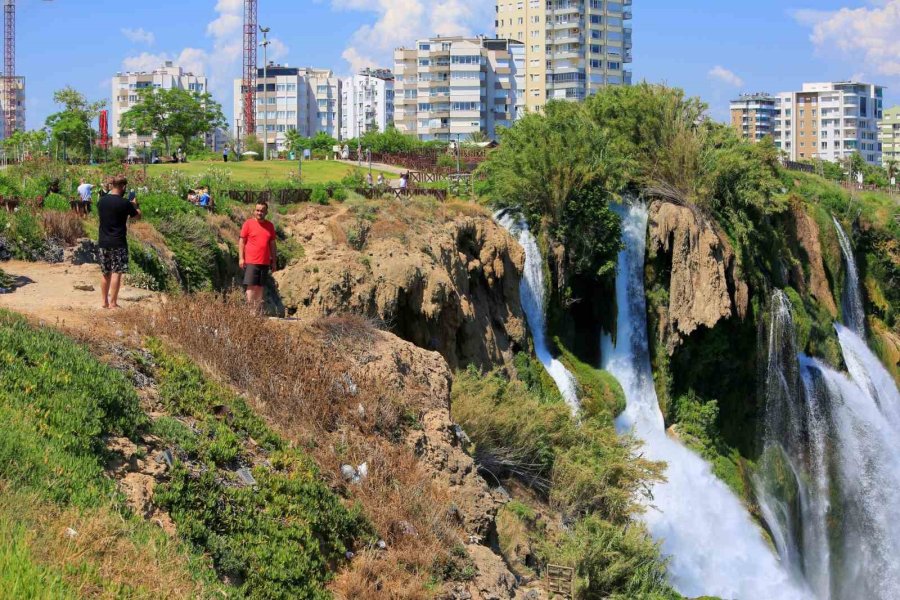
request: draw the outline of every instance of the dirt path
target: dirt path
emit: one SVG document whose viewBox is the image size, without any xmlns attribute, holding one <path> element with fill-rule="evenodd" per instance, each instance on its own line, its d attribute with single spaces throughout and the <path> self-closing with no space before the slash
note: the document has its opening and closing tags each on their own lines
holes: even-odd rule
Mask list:
<svg viewBox="0 0 900 600">
<path fill-rule="evenodd" d="M 78 328 L 90 327 L 112 321 L 111 316 L 115 312 L 101 309 L 100 288 L 101 274 L 98 265 L 85 265 L 75 266 L 69 263 L 52 264 L 11 261 L 0 264 L 1 268 L 18 282 L 19 286 L 12 294 L 0 294 L 0 308 L 15 311 L 48 324 Z M 120 304 L 124 309 L 138 305 L 154 308 L 162 302 L 161 294 L 123 285 L 119 298 Z"/>
</svg>

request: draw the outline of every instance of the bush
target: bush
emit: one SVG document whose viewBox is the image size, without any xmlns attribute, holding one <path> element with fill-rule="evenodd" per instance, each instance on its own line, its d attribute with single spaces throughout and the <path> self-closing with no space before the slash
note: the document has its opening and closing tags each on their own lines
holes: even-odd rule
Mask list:
<svg viewBox="0 0 900 600">
<path fill-rule="evenodd" d="M 311 195 L 311 201 L 321 205 L 327 205 L 329 202 L 329 198 L 327 190 L 325 186 L 320 184 L 313 187 Z"/>
<path fill-rule="evenodd" d="M 59 211 L 44 211 L 42 214 L 42 224 L 47 238 L 59 240 L 70 246 L 75 244 L 79 239 L 85 237 L 84 222 L 80 216 L 74 212 L 70 211 L 61 212 Z"/>
<path fill-rule="evenodd" d="M 346 201 L 348 197 L 347 189 L 341 186 L 338 186 L 332 189 L 331 195 L 332 199 L 338 202 L 342 202 Z"/>
<path fill-rule="evenodd" d="M 154 430 L 169 443 L 179 444 L 179 454 L 185 458 L 174 466 L 170 481 L 159 489 L 155 500 L 169 511 L 184 536 L 200 551 L 210 555 L 218 573 L 238 586 L 243 597 L 327 599 L 324 586 L 329 579 L 332 565 L 343 560 L 354 539 L 368 531 L 357 512 L 347 511 L 318 476 L 317 470 L 308 458 L 292 449 L 266 427 L 240 398 L 210 381 L 185 358 L 166 353 L 158 343 L 150 344 L 158 367 L 160 400 L 175 416 L 188 416 L 197 421 L 198 435 L 173 420 L 158 423 Z M 231 469 L 251 462 L 247 450 L 250 438 L 266 452 L 270 465 L 252 468 L 257 484 L 253 489 L 236 486 Z M 221 421 L 215 413 L 229 415 Z"/>
<path fill-rule="evenodd" d="M 70 201 L 60 194 L 52 193 L 45 197 L 44 204 L 44 210 L 67 211 L 71 211 Z"/>
<path fill-rule="evenodd" d="M 169 248 L 174 254 L 178 273 L 184 290 L 190 292 L 220 288 L 229 284 L 237 261 L 232 248 L 225 250 L 220 246 L 217 234 L 207 220 L 197 214 L 175 213 L 168 218 L 157 223 L 157 228 L 164 237 Z"/>
<path fill-rule="evenodd" d="M 40 260 L 47 248 L 46 237 L 43 230 L 40 217 L 36 210 L 28 207 L 21 207 L 16 212 L 11 214 L 0 212 L 0 248 L 4 248 L 15 258 L 20 260 L 33 261 Z"/>
</svg>

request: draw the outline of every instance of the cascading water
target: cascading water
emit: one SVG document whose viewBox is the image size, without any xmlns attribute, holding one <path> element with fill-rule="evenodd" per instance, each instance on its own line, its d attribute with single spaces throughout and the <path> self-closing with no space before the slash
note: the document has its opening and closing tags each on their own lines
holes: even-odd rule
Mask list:
<svg viewBox="0 0 900 600">
<path fill-rule="evenodd" d="M 673 585 L 683 594 L 690 596 L 710 595 L 745 600 L 796 600 L 812 597 L 790 575 L 764 541 L 763 536 L 738 498 L 713 474 L 709 465 L 692 452 L 667 436 L 653 382 L 648 346 L 643 272 L 648 212 L 641 206 L 619 207 L 615 208 L 623 218 L 624 249 L 619 255 L 616 293 L 618 307 L 617 338 L 615 345 L 608 335 L 603 340 L 603 367 L 617 378 L 625 390 L 627 408 L 616 423 L 621 432 L 630 431 L 643 440 L 645 458 L 667 462 L 666 482 L 653 486 L 653 503 L 643 517 L 653 537 L 661 542 L 663 554 L 670 556 L 669 574 Z"/>
<path fill-rule="evenodd" d="M 865 317 L 861 294 L 858 272 L 850 240 L 840 223 L 833 217 L 834 224 L 836 229 L 844 260 L 846 271 L 846 279 L 843 292 L 842 303 L 845 324 L 859 336 L 865 336 Z"/>
<path fill-rule="evenodd" d="M 521 303 L 531 330 L 537 357 L 555 382 L 563 398 L 573 411 L 577 411 L 579 407 L 576 382 L 574 377 L 561 362 L 553 357 L 546 343 L 545 293 L 543 268 L 544 264 L 540 249 L 535 238 L 522 220 L 516 220 L 509 212 L 500 212 L 495 217 L 499 223 L 518 239 L 525 252 L 524 276 L 520 283 Z"/>
</svg>

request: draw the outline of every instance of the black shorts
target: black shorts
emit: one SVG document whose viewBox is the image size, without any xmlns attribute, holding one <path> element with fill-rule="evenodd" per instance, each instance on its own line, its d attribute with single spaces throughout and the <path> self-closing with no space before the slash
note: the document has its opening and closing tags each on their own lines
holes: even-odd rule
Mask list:
<svg viewBox="0 0 900 600">
<path fill-rule="evenodd" d="M 127 274 L 129 271 L 129 253 L 128 248 L 99 248 L 99 263 L 101 268 L 101 272 L 105 275 L 114 273 L 121 274 Z"/>
<path fill-rule="evenodd" d="M 243 282 L 243 286 L 249 286 L 260 287 L 265 285 L 266 278 L 270 271 L 270 265 L 260 265 L 246 264 Z"/>
</svg>

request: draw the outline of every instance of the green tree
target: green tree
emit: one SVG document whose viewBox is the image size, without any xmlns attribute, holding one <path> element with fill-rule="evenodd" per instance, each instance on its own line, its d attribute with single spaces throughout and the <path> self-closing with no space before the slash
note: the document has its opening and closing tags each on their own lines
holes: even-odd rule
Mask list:
<svg viewBox="0 0 900 600">
<path fill-rule="evenodd" d="M 48 134 L 45 130 L 33 130 L 31 131 L 16 131 L 9 137 L 0 141 L 0 145 L 8 157 L 14 157 L 19 160 L 23 160 L 27 156 L 34 156 L 42 154 L 46 151 Z"/>
<path fill-rule="evenodd" d="M 96 134 L 91 124 L 106 105 L 105 101 L 89 102 L 82 93 L 71 87 L 67 87 L 54 93 L 53 99 L 55 103 L 62 105 L 62 110 L 49 116 L 46 121 L 46 125 L 50 132 L 51 139 L 57 153 L 63 148 L 65 153 L 84 157 L 90 155 L 92 143 L 96 138 Z"/>
<path fill-rule="evenodd" d="M 338 144 L 337 140 L 326 133 L 321 131 L 311 138 L 303 137 L 295 129 L 287 132 L 286 137 L 289 149 L 296 151 L 307 149 L 313 151 L 326 152 L 330 152 L 333 147 Z"/>
<path fill-rule="evenodd" d="M 221 107 L 209 93 L 192 92 L 176 88 L 170 89 L 146 88 L 139 91 L 137 103 L 122 116 L 120 123 L 120 133 L 124 135 L 135 133 L 139 135 L 154 135 L 162 139 L 167 155 L 171 150 L 171 144 L 179 138 L 184 145 L 200 135 L 225 126 L 226 122 Z"/>
</svg>

